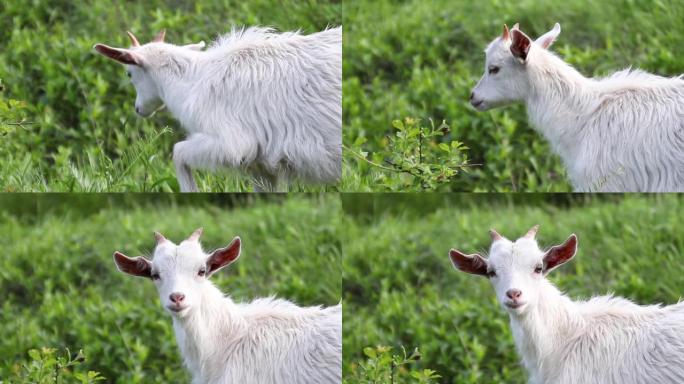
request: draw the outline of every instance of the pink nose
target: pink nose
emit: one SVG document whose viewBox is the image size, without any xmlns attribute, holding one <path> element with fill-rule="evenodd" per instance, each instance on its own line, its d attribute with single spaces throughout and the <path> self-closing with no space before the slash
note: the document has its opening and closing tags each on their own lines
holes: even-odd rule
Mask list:
<svg viewBox="0 0 684 384">
<path fill-rule="evenodd" d="M 170 294 L 169 298 L 173 303 L 177 304 L 181 303 L 184 299 L 185 298 L 184 294 L 176 292 Z"/>
<path fill-rule="evenodd" d="M 520 290 L 516 289 L 511 289 L 506 292 L 507 297 L 513 300 L 519 299 L 522 293 Z"/>
</svg>

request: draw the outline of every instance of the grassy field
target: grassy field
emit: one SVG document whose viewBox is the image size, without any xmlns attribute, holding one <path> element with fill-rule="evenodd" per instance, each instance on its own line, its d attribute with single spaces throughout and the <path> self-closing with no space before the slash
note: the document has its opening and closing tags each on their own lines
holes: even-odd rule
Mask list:
<svg viewBox="0 0 684 384">
<path fill-rule="evenodd" d="M 37 0 L 33 1 L 7 0 L 0 8 L 0 90 L 0 129 L 0 158 L 3 165 L 0 171 L 0 191 L 178 191 L 171 156 L 173 144 L 184 137 L 179 125 L 166 111 L 146 120 L 139 117 L 134 112 L 135 91 L 121 66 L 95 53 L 92 46 L 100 41 L 114 46 L 129 46 L 126 30 L 132 30 L 142 42 L 149 41 L 162 27 L 167 29 L 167 41 L 182 44 L 204 40 L 208 42 L 236 25 L 262 25 L 284 30 L 300 29 L 307 34 L 331 25 L 341 25 L 342 6 L 340 0 L 255 0 L 251 1 L 225 0 L 180 1 L 172 0 L 155 0 L 140 2 L 101 0 L 77 2 L 66 0 Z M 253 188 L 248 180 L 236 173 L 216 174 L 202 173 L 197 181 L 201 191 L 245 191 Z M 330 190 L 335 188 L 294 185 L 292 191 Z M 9 100 L 15 100 L 8 109 Z"/>
<path fill-rule="evenodd" d="M 544 139 L 530 128 L 522 105 L 483 113 L 475 111 L 468 103 L 470 91 L 484 71 L 484 47 L 500 33 L 505 22 L 510 26 L 519 21 L 523 31 L 535 37 L 549 30 L 555 22 L 560 22 L 563 31 L 552 49 L 586 76 L 602 76 L 631 65 L 666 77 L 684 73 L 684 54 L 681 37 L 684 33 L 684 2 L 677 0 L 566 1 L 562 0 L 479 1 L 459 0 L 355 0 L 344 4 L 344 96 L 343 105 L 346 153 L 342 191 L 365 191 L 393 189 L 399 183 L 406 187 L 412 177 L 405 173 L 382 170 L 352 153 L 369 152 L 368 160 L 387 166 L 388 153 L 397 151 L 388 140 L 396 131 L 392 121 L 408 117 L 420 119 L 427 125 L 430 118 L 437 124 L 446 119 L 451 131 L 440 141 L 459 140 L 468 147 L 468 161 L 473 165 L 446 183 L 441 183 L 438 189 L 456 191 L 567 191 L 571 188 L 559 159 L 551 151 Z M 424 150 L 438 150 L 435 145 Z"/>
<path fill-rule="evenodd" d="M 537 239 L 542 247 L 561 243 L 573 232 L 579 237 L 579 250 L 575 259 L 550 275 L 550 279 L 571 297 L 580 298 L 611 292 L 643 304 L 655 303 L 674 304 L 682 298 L 684 278 L 684 231 L 681 225 L 684 209 L 683 198 L 675 195 L 651 196 L 623 196 L 516 195 L 449 195 L 435 194 L 371 195 L 343 195 L 343 209 L 347 214 L 345 221 L 343 270 L 344 276 L 344 370 L 347 378 L 359 371 L 359 363 L 366 360 L 362 349 L 379 345 L 392 346 L 396 352 L 404 345 L 408 350 L 419 347 L 423 355 L 415 367 L 435 369 L 442 377 L 442 383 L 526 383 L 526 375 L 519 363 L 508 324 L 508 316 L 499 306 L 487 279 L 455 271 L 447 253 L 451 247 L 467 252 L 486 252 L 491 242 L 487 230 L 492 227 L 508 238 L 520 237 L 534 224 L 542 225 Z M 394 383 L 410 382 L 402 374 L 398 372 Z M 349 384 L 369 382 L 349 380 Z"/>
<path fill-rule="evenodd" d="M 26 371 L 36 365 L 34 348 L 49 347 L 62 351 L 68 347 L 74 355 L 82 348 L 87 359 L 76 369 L 98 371 L 111 383 L 174 383 L 189 382 L 177 349 L 170 316 L 162 309 L 154 286 L 150 281 L 131 277 L 117 271 L 111 254 L 117 249 L 130 255 L 149 254 L 154 246 L 153 230 L 158 230 L 176 243 L 185 238 L 197 227 L 204 226 L 203 244 L 206 250 L 226 245 L 236 234 L 243 238 L 243 252 L 239 261 L 211 278 L 214 282 L 237 301 L 275 294 L 303 305 L 335 305 L 341 300 L 341 245 L 338 237 L 340 204 L 338 196 L 311 196 L 258 198 L 254 196 L 207 195 L 190 198 L 159 195 L 42 195 L 0 195 L 0 242 L 3 252 L 0 262 L 0 289 L 3 299 L 0 315 L 0 382 L 17 383 L 38 383 L 37 379 L 27 379 Z"/>
</svg>

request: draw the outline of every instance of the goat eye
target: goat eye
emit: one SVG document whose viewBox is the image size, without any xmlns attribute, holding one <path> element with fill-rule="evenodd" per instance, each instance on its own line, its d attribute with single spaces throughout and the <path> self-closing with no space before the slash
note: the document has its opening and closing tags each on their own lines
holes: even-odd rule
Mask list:
<svg viewBox="0 0 684 384">
<path fill-rule="evenodd" d="M 536 265 L 534 272 L 538 274 L 542 273 L 543 268 L 541 267 L 543 266 L 538 265 L 537 267 Z"/>
<path fill-rule="evenodd" d="M 500 69 L 500 67 L 496 66 L 489 66 L 488 71 L 490 75 L 493 75 L 498 73 Z"/>
<path fill-rule="evenodd" d="M 488 277 L 490 277 L 491 278 L 496 276 L 496 272 L 493 270 L 491 270 L 487 272 Z"/>
<path fill-rule="evenodd" d="M 151 276 L 153 280 L 159 280 L 160 278 L 160 274 L 158 273 L 153 273 Z"/>
<path fill-rule="evenodd" d="M 203 277 L 206 275 L 206 270 L 204 269 L 200 269 L 198 272 L 198 276 Z"/>
</svg>

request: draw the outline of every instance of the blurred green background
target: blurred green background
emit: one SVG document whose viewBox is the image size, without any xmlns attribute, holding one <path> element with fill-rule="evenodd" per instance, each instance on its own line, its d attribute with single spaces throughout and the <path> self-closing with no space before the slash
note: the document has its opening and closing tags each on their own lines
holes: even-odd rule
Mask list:
<svg viewBox="0 0 684 384">
<path fill-rule="evenodd" d="M 578 254 L 573 260 L 549 275 L 551 281 L 573 298 L 586 298 L 611 292 L 643 304 L 676 304 L 684 293 L 684 232 L 681 222 L 684 212 L 683 198 L 679 195 L 644 195 L 472 194 L 346 194 L 341 197 L 345 218 L 343 271 L 344 309 L 344 371 L 346 377 L 359 376 L 359 363 L 366 360 L 362 349 L 379 345 L 392 346 L 396 354 L 403 345 L 409 350 L 419 347 L 423 355 L 415 367 L 435 369 L 442 377 L 442 383 L 526 383 L 527 376 L 520 364 L 510 331 L 508 315 L 500 308 L 488 279 L 455 271 L 447 254 L 452 247 L 467 253 L 487 252 L 490 244 L 489 229 L 494 228 L 507 238 L 518 238 L 536 223 L 541 225 L 537 238 L 542 248 L 558 244 L 575 232 L 580 240 Z M 414 382 L 397 371 L 394 383 Z M 369 382 L 349 380 L 349 384 Z"/>
<path fill-rule="evenodd" d="M 125 31 L 132 30 L 143 43 L 149 41 L 160 29 L 167 28 L 167 42 L 182 44 L 211 40 L 235 26 L 252 25 L 270 26 L 282 30 L 301 30 L 305 33 L 315 32 L 329 25 L 341 25 L 342 0 L 209 0 L 191 1 L 169 0 L 129 1 L 105 0 L 76 1 L 66 0 L 5 0 L 0 5 L 0 87 L 0 147 L 0 191 L 174 191 L 178 189 L 171 158 L 173 144 L 184 137 L 179 125 L 167 111 L 145 120 L 134 113 L 135 91 L 122 66 L 95 53 L 92 46 L 99 41 L 113 46 L 130 46 Z M 201 191 L 244 191 L 253 188 L 247 179 L 234 172 L 223 174 L 202 173 L 197 181 Z M 318 190 L 327 188 L 295 185 L 292 190 Z"/>
<path fill-rule="evenodd" d="M 480 164 L 457 176 L 441 189 L 455 191 L 569 191 L 570 187 L 559 158 L 552 154 L 545 140 L 530 128 L 523 106 L 510 107 L 483 113 L 475 111 L 468 103 L 470 91 L 484 72 L 484 50 L 488 43 L 500 34 L 504 23 L 511 26 L 518 21 L 523 31 L 534 37 L 546 32 L 558 21 L 563 30 L 552 49 L 586 76 L 603 76 L 630 66 L 665 76 L 684 74 L 684 3 L 680 0 L 622 0 L 606 1 L 584 0 L 493 0 L 481 1 L 459 0 L 353 0 L 344 3 L 344 98 L 343 102 L 345 145 L 357 152 L 370 152 L 369 160 L 382 164 L 387 156 L 379 152 L 388 150 L 388 136 L 394 135 L 393 120 L 409 116 L 424 120 L 433 119 L 437 125 L 445 119 L 452 129 L 443 141 L 459 140 L 469 147 L 470 164 Z M 348 191 L 364 191 L 381 190 L 394 184 L 390 179 L 403 177 L 395 173 L 380 171 L 346 151 L 342 189 Z"/>
<path fill-rule="evenodd" d="M 87 359 L 77 371 L 99 371 L 111 383 L 174 383 L 189 382 L 178 351 L 170 317 L 161 307 L 154 285 L 149 281 L 119 273 L 112 259 L 113 252 L 118 249 L 130 256 L 149 255 L 154 247 L 153 231 L 158 230 L 173 242 L 179 242 L 200 226 L 204 226 L 203 245 L 207 251 L 226 245 L 237 234 L 243 239 L 243 252 L 239 261 L 212 277 L 215 284 L 238 302 L 274 294 L 294 301 L 300 305 L 336 305 L 341 299 L 341 246 L 338 235 L 341 210 L 339 197 L 334 195 L 301 195 L 294 197 L 283 195 L 199 195 L 188 197 L 168 195 L 34 195 L 0 195 L 0 239 L 3 255 L 0 259 L 0 289 L 3 299 L 0 314 L 0 382 L 19 383 L 37 383 L 37 379 L 28 379 L 26 371 L 35 371 L 37 362 L 26 353 L 29 349 L 47 347 L 63 350 L 68 347 L 74 355 L 81 348 Z M 46 369 L 45 374 L 51 377 L 52 371 Z"/>
</svg>

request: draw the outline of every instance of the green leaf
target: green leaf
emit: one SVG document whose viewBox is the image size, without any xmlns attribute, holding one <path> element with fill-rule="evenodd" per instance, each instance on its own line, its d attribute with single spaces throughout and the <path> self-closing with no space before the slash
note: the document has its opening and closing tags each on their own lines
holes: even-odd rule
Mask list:
<svg viewBox="0 0 684 384">
<path fill-rule="evenodd" d="M 370 347 L 367 347 L 363 349 L 364 354 L 368 357 L 374 359 L 377 357 L 377 354 L 374 348 Z"/>
</svg>

